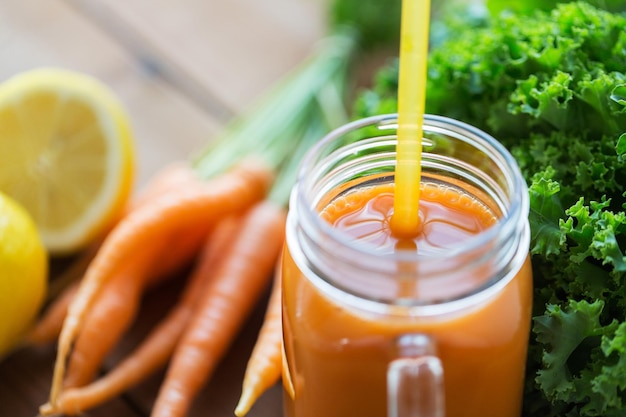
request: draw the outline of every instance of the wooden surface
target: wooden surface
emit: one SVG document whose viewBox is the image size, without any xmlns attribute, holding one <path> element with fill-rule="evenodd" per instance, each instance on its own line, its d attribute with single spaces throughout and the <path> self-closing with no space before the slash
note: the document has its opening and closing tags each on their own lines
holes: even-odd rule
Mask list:
<svg viewBox="0 0 626 417">
<path fill-rule="evenodd" d="M 57 66 L 77 70 L 94 75 L 109 85 L 125 104 L 132 120 L 138 155 L 137 187 L 168 161 L 187 157 L 204 146 L 234 116 L 243 112 L 270 86 L 308 54 L 324 31 L 322 0 L 107 0 L 2 0 L 0 4 L 0 81 L 27 69 L 44 66 Z M 19 351 L 0 362 L 0 417 L 35 417 L 39 405 L 47 400 L 56 347 Z M 239 394 L 244 367 L 262 318 L 263 308 L 261 304 L 206 387 L 198 397 L 189 416 L 231 417 Z M 125 395 L 84 415 L 126 417 L 147 416 L 159 385 L 162 374 L 158 374 Z M 131 334 L 109 359 L 108 366 L 130 349 L 165 311 L 181 284 L 174 282 L 149 294 L 143 307 L 141 319 L 132 330 Z M 250 413 L 249 417 L 282 416 L 281 389 L 276 386 L 261 399 Z"/>
</svg>

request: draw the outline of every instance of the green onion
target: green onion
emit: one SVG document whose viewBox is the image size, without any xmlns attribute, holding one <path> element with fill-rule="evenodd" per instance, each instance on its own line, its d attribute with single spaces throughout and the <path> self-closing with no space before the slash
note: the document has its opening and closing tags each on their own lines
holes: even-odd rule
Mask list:
<svg viewBox="0 0 626 417">
<path fill-rule="evenodd" d="M 257 106 L 228 125 L 220 135 L 193 160 L 194 168 L 202 178 L 210 178 L 226 170 L 234 164 L 249 156 L 260 158 L 279 174 L 269 198 L 286 206 L 290 189 L 295 181 L 297 168 L 301 158 L 309 147 L 325 134 L 347 121 L 344 99 L 347 92 L 349 68 L 356 48 L 356 32 L 346 28 L 324 38 L 312 55 L 261 99 Z"/>
</svg>

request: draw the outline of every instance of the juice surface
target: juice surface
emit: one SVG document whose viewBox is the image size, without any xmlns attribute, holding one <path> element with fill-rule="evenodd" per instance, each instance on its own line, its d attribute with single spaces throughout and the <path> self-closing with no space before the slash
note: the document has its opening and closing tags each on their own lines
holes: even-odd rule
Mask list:
<svg viewBox="0 0 626 417">
<path fill-rule="evenodd" d="M 446 417 L 519 417 L 531 311 L 532 278 L 528 258 L 512 281 L 500 292 L 479 306 L 457 314 L 432 318 L 415 317 L 405 318 L 369 314 L 342 306 L 319 291 L 301 272 L 287 249 L 285 253 L 283 268 L 283 315 L 285 347 L 289 375 L 295 391 L 294 399 L 285 393 L 285 412 L 288 417 L 383 417 L 387 416 L 386 389 L 387 366 L 396 356 L 395 342 L 400 335 L 413 333 L 428 334 L 434 341 L 444 369 Z M 359 240 L 376 246 L 382 253 L 408 249 L 427 254 L 438 253 L 493 225 L 498 220 L 487 206 L 454 188 L 436 185 L 424 186 L 420 202 L 420 234 L 410 242 L 402 241 L 391 235 L 389 224 L 393 202 L 393 184 L 382 184 L 362 188 L 340 196 L 322 209 L 320 215 L 330 223 Z"/>
<path fill-rule="evenodd" d="M 376 247 L 378 253 L 383 254 L 393 252 L 401 248 L 410 248 L 424 255 L 440 253 L 493 225 L 497 220 L 487 207 L 470 196 L 446 185 L 431 183 L 423 184 L 419 209 L 420 219 L 418 226 L 419 234 L 410 240 L 403 238 L 399 239 L 393 235 L 390 225 L 394 202 L 394 186 L 391 182 L 364 187 L 356 192 L 349 192 L 337 198 L 322 210 L 321 216 L 335 227 L 342 230 L 361 242 L 367 243 Z"/>
</svg>

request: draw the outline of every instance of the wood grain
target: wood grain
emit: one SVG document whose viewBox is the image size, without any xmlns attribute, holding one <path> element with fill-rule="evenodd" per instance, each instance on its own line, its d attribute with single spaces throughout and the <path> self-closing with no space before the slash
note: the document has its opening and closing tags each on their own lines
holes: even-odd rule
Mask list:
<svg viewBox="0 0 626 417">
<path fill-rule="evenodd" d="M 0 82 L 19 72 L 43 66 L 63 67 L 93 75 L 107 84 L 120 99 L 130 115 L 136 144 L 137 166 L 136 187 L 140 187 L 154 172 L 169 162 L 190 156 L 208 144 L 230 119 L 245 112 L 271 86 L 309 54 L 324 30 L 322 1 L 313 0 L 268 0 L 261 2 L 250 0 L 112 0 L 99 2 L 94 0 L 11 0 L 0 2 Z M 0 362 L 0 417 L 35 417 L 39 405 L 47 400 L 56 347 L 20 350 Z M 263 316 L 263 302 L 251 318 L 211 380 L 198 398 L 189 416 L 232 416 L 240 391 L 243 372 Z M 137 344 L 172 303 L 186 277 L 182 275 L 147 295 L 142 308 L 141 318 L 107 361 L 108 368 Z M 90 417 L 129 417 L 148 416 L 162 376 L 162 371 L 116 400 L 83 414 Z M 250 413 L 250 417 L 282 416 L 281 389 L 277 386 L 263 396 Z"/>
</svg>

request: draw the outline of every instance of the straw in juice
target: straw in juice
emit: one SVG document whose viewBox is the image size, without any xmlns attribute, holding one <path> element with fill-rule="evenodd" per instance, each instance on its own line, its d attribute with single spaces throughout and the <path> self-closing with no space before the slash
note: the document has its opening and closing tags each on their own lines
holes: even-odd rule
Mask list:
<svg viewBox="0 0 626 417">
<path fill-rule="evenodd" d="M 403 0 L 402 7 L 398 99 L 398 139 L 395 176 L 395 190 L 394 211 L 391 221 L 391 230 L 396 237 L 413 238 L 419 233 L 419 202 L 421 167 L 422 138 L 425 101 L 426 65 L 428 49 L 430 11 L 430 0 Z"/>
</svg>

